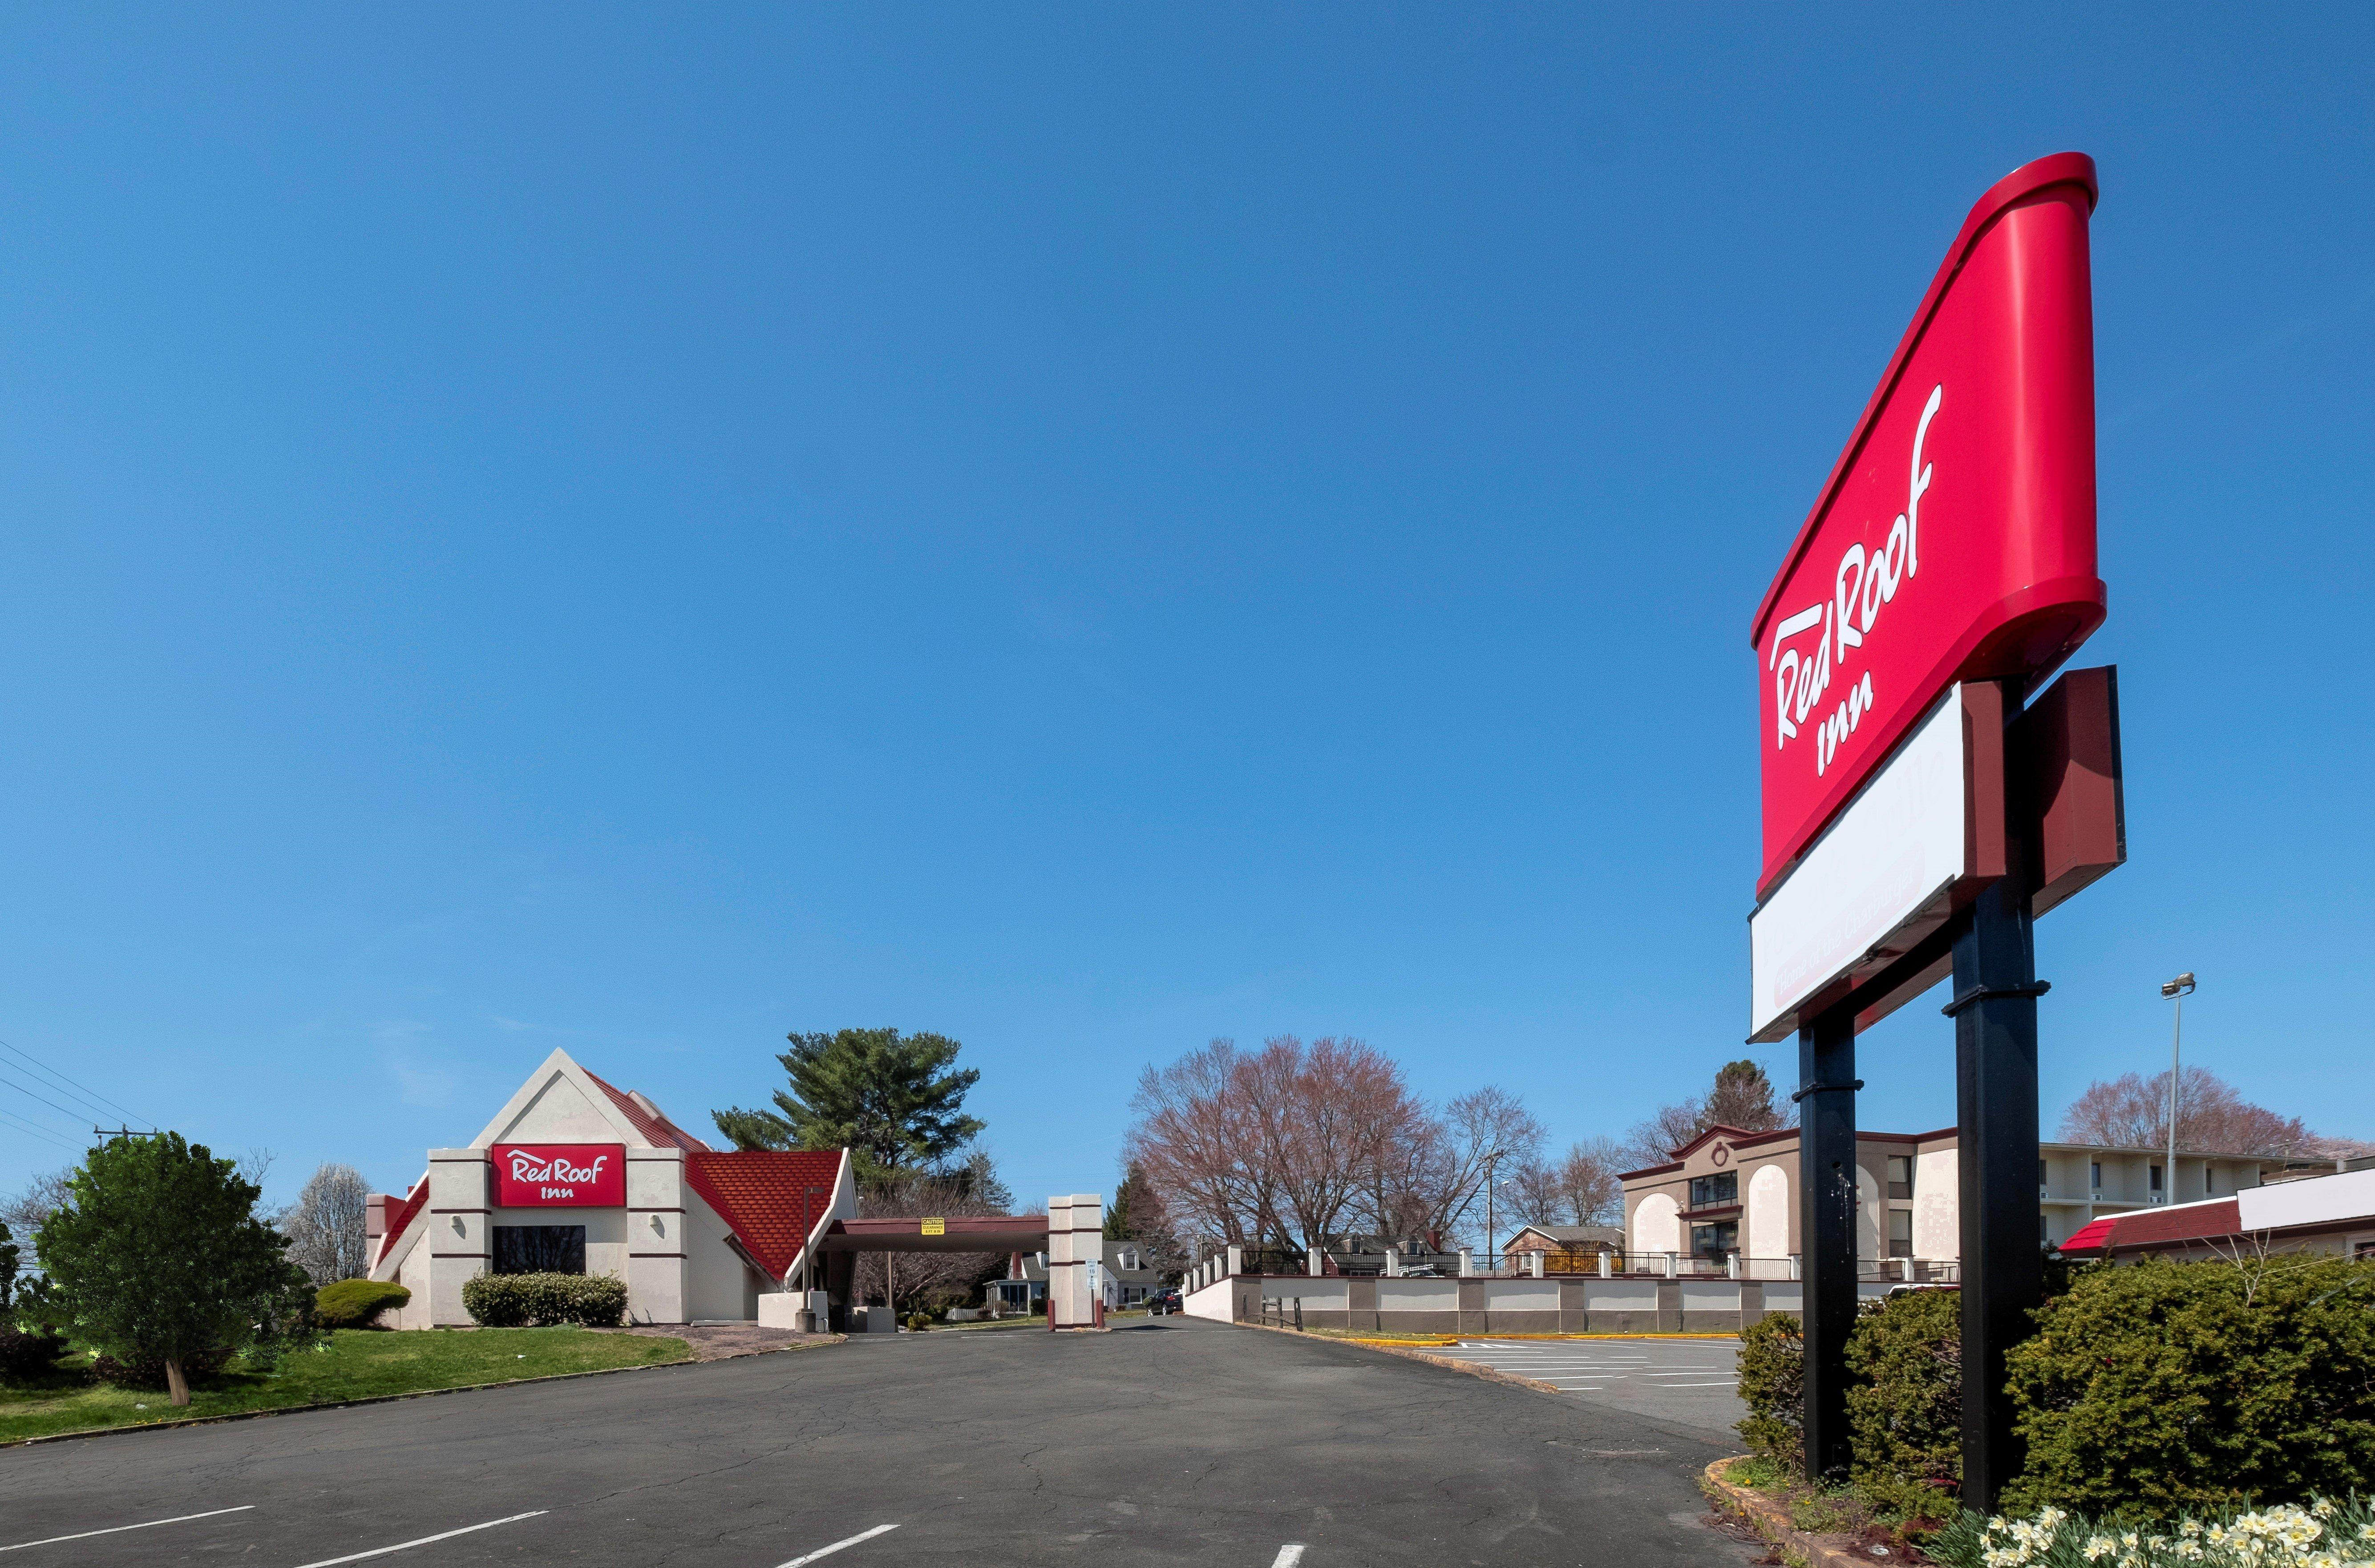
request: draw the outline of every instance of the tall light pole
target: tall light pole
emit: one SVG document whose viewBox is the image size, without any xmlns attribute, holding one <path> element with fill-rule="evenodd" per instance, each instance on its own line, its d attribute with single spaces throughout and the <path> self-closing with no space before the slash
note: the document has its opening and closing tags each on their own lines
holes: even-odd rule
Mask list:
<svg viewBox="0 0 2375 1568">
<path fill-rule="evenodd" d="M 1488 1261 L 1495 1257 L 1494 1247 L 1495 1235 L 1494 1190 L 1496 1164 L 1506 1155 L 1506 1150 L 1495 1149 L 1484 1157 L 1487 1211 L 1486 1254 Z"/>
<path fill-rule="evenodd" d="M 2161 995 L 2173 1002 L 2172 1064 L 2169 1100 L 2167 1161 L 2163 1202 L 2173 1205 L 2177 1198 L 2177 1135 L 2180 1055 L 2182 997 L 2197 989 L 2193 972 L 2187 972 L 2162 985 Z"/>
</svg>

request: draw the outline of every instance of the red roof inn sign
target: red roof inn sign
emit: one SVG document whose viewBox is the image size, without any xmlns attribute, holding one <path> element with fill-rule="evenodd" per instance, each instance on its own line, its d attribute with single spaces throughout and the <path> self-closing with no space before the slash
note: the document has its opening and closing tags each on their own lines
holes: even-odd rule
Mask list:
<svg viewBox="0 0 2375 1568">
<path fill-rule="evenodd" d="M 625 1153 L 622 1144 L 494 1144 L 490 1149 L 498 1207 L 624 1207 L 626 1200 Z"/>
<path fill-rule="evenodd" d="M 1785 1038 L 1813 1004 L 1827 1003 L 1907 950 L 2002 870 L 2001 792 L 1983 777 L 2001 736 L 1975 737 L 1961 682 L 2039 679 L 2062 662 L 2105 619 L 2106 589 L 2097 576 L 2088 221 L 2097 194 L 2092 159 L 2074 152 L 2039 159 L 2002 181 L 1972 208 L 1755 617 L 1752 636 L 1760 674 L 1763 848 L 1753 930 L 1753 1040 Z"/>
<path fill-rule="evenodd" d="M 1952 973 L 1956 1065 L 1961 1362 L 1967 1373 L 1961 1502 L 1986 1513 L 2020 1460 L 2003 1387 L 2007 1348 L 2027 1334 L 2041 1289 L 2035 1186 L 2038 1114 L 2034 919 L 2124 860 L 2115 671 L 2075 670 L 2038 690 L 2104 619 L 2107 595 L 2097 571 L 2089 221 L 2098 193 L 2091 159 L 2062 153 L 2023 167 L 1988 191 L 1967 216 L 1755 617 L 1764 839 L 1751 928 L 1752 1041 L 1798 1037 L 1805 1461 L 1826 1475 L 1849 1460 L 1843 1353 L 1858 1304 L 1855 1033 Z"/>
</svg>

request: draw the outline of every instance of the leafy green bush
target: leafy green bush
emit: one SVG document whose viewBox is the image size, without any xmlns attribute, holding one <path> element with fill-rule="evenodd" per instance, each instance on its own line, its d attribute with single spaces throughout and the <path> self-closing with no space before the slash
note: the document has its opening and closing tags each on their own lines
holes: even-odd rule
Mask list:
<svg viewBox="0 0 2375 1568">
<path fill-rule="evenodd" d="M 13 1243 L 8 1226 L 0 1222 L 0 1376 L 17 1381 L 49 1374 L 56 1360 L 67 1349 L 67 1340 L 46 1321 L 47 1292 L 43 1280 L 18 1280 L 20 1251 Z"/>
<path fill-rule="evenodd" d="M 1803 1345 L 1799 1319 L 1791 1314 L 1772 1312 L 1740 1332 L 1742 1346 L 1738 1362 L 1738 1393 L 1751 1413 L 1736 1428 L 1754 1451 L 1787 1467 L 1791 1473 L 1802 1473 L 1803 1461 L 1802 1417 L 1804 1383 Z"/>
<path fill-rule="evenodd" d="M 1941 1517 L 1951 1512 L 1960 1484 L 1962 1384 L 1959 1291 L 1915 1290 L 1861 1306 L 1844 1359 L 1851 1378 L 1846 1396 L 1850 1429 L 1853 1480 L 1876 1508 L 1905 1517 Z"/>
<path fill-rule="evenodd" d="M 1966 1512 L 1921 1544 L 1928 1556 L 1946 1568 L 2271 1568 L 2277 1563 L 2358 1568 L 2375 1557 L 2375 1505 L 2354 1496 L 2344 1502 L 2311 1497 L 2306 1505 L 2279 1504 L 2262 1510 L 2180 1515 L 2165 1524 L 2143 1527 L 2076 1515 L 2050 1505 L 2032 1517 L 1983 1519 Z"/>
<path fill-rule="evenodd" d="M 2039 1333 L 2010 1351 L 2008 1371 L 2017 1428 L 2027 1445 L 2027 1468 L 2003 1500 L 2006 1509 L 2030 1511 L 2052 1504 L 2120 1517 L 2167 1517 L 2184 1508 L 2234 1507 L 2256 1499 L 2298 1500 L 2318 1493 L 2345 1497 L 2375 1477 L 2375 1262 L 2283 1255 L 2235 1264 L 2149 1261 L 2132 1267 L 2079 1270 L 2070 1291 L 2038 1313 Z M 2357 1553 L 2375 1560 L 2375 1541 Z"/>
<path fill-rule="evenodd" d="M 618 1326 L 623 1320 L 628 1302 L 626 1284 L 614 1277 L 549 1273 L 482 1274 L 463 1283 L 462 1303 L 476 1322 L 487 1326 L 538 1326 L 573 1324 L 597 1327 Z"/>
<path fill-rule="evenodd" d="M 321 1288 L 316 1293 L 314 1308 L 316 1318 L 325 1329 L 375 1327 L 375 1319 L 384 1312 L 408 1305 L 412 1296 L 408 1289 L 393 1281 L 376 1281 L 366 1279 L 349 1279 Z"/>
</svg>

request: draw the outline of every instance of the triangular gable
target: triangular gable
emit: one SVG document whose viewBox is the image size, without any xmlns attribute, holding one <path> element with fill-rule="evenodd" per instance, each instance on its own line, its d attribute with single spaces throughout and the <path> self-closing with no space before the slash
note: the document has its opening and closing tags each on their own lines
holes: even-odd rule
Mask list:
<svg viewBox="0 0 2375 1568">
<path fill-rule="evenodd" d="M 681 1147 L 673 1141 L 656 1141 L 619 1106 L 622 1099 L 556 1047 L 468 1147 L 482 1149 L 498 1142 L 619 1142 L 632 1148 Z"/>
<path fill-rule="evenodd" d="M 430 1174 L 426 1171 L 400 1202 L 389 1204 L 384 1211 L 385 1229 L 379 1240 L 377 1254 L 372 1260 L 366 1275 L 374 1279 L 395 1279 L 405 1257 L 426 1229 L 416 1223 L 424 1208 L 430 1189 Z"/>
<path fill-rule="evenodd" d="M 1769 1136 L 1725 1125 L 1719 1124 L 1702 1131 L 1687 1143 L 1670 1151 L 1672 1160 L 1677 1162 L 1686 1161 L 1690 1155 L 1708 1143 L 1720 1138 L 1727 1138 L 1734 1142 Z M 1792 1132 L 1797 1129 L 1774 1129 L 1775 1131 Z"/>
</svg>

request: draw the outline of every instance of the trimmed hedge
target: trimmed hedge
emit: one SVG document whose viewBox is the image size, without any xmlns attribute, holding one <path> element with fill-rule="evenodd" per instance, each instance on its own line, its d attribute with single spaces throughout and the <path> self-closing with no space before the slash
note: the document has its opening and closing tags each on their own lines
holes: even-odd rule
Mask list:
<svg viewBox="0 0 2375 1568">
<path fill-rule="evenodd" d="M 372 1327 L 382 1312 L 408 1305 L 412 1294 L 408 1288 L 391 1281 L 376 1281 L 366 1279 L 348 1279 L 322 1287 L 315 1296 L 314 1312 L 319 1326 L 329 1329 Z"/>
<path fill-rule="evenodd" d="M 476 1322 L 486 1326 L 535 1326 L 577 1325 L 593 1327 L 615 1327 L 623 1322 L 629 1299 L 625 1282 L 613 1277 L 554 1273 L 484 1274 L 464 1282 L 462 1303 Z"/>
<path fill-rule="evenodd" d="M 1843 1358 L 1853 1379 L 1847 1392 L 1854 1481 L 1882 1508 L 1905 1517 L 1941 1517 L 1953 1512 L 1961 1480 L 1962 1375 L 1959 1291 L 1917 1290 L 1862 1305 Z"/>
<path fill-rule="evenodd" d="M 2027 1467 L 2002 1502 L 2007 1514 L 2051 1505 L 2104 1515 L 2156 1517 L 2321 1494 L 2345 1498 L 2375 1479 L 2375 1261 L 2279 1255 L 2236 1264 L 2154 1260 L 2131 1267 L 2086 1268 L 2038 1314 L 2039 1333 L 2010 1352 L 2008 1368 L 2017 1429 L 2027 1445 Z"/>
<path fill-rule="evenodd" d="M 1751 1413 L 1736 1428 L 1754 1451 L 1782 1463 L 1794 1473 L 1803 1471 L 1803 1432 L 1804 1352 L 1800 1320 L 1789 1313 L 1772 1312 L 1741 1331 L 1737 1390 Z"/>
</svg>

